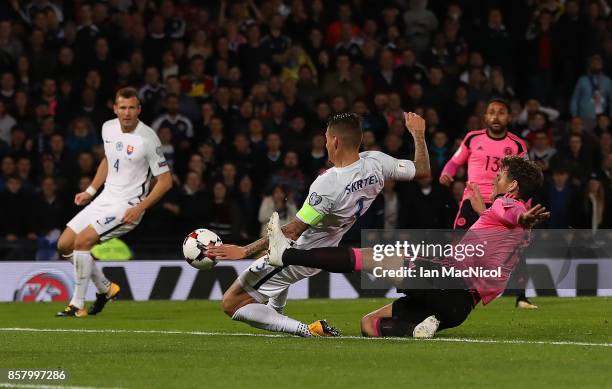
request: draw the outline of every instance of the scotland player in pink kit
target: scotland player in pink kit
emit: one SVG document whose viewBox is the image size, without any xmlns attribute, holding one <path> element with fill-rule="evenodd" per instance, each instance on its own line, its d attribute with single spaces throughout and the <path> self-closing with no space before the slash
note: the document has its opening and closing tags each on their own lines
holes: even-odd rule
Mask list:
<svg viewBox="0 0 612 389">
<path fill-rule="evenodd" d="M 448 277 L 442 280 L 425 277 L 406 279 L 411 288 L 400 290 L 406 296 L 363 317 L 361 324 L 363 336 L 398 336 L 431 337 L 439 330 L 455 327 L 461 324 L 480 301 L 486 306 L 504 291 L 511 273 L 519 260 L 520 252 L 528 242 L 529 230 L 536 224 L 548 218 L 550 214 L 540 205 L 528 208 L 524 199 L 530 199 L 543 180 L 541 169 L 534 163 L 517 156 L 509 156 L 500 160 L 491 195 L 492 206 L 482 212 L 479 218 L 466 233 L 459 243 L 464 245 L 485 243 L 483 253 L 470 255 L 465 258 L 449 257 L 441 260 L 431 259 L 418 259 L 409 265 L 414 268 L 462 271 L 470 269 L 497 270 L 495 275 L 486 276 L 464 275 L 460 277 Z M 327 271 L 344 273 L 356 271 L 372 272 L 381 262 L 374 261 L 373 249 L 329 248 L 319 248 L 308 250 L 290 249 L 289 243 L 279 230 L 277 219 L 272 215 L 270 231 L 269 263 L 276 266 L 298 265 L 320 268 Z M 481 197 L 475 196 L 470 199 L 479 208 L 484 202 Z M 388 257 L 390 261 L 400 260 L 403 266 L 406 260 L 400 257 Z"/>
<path fill-rule="evenodd" d="M 500 160 L 504 157 L 510 155 L 517 155 L 526 158 L 527 148 L 524 140 L 509 132 L 507 128 L 509 121 L 509 105 L 505 100 L 493 99 L 488 103 L 484 118 L 487 128 L 469 132 L 465 137 L 461 145 L 454 155 L 445 166 L 439 179 L 441 184 L 448 186 L 452 183 L 458 168 L 467 163 L 467 178 L 469 183 L 466 187 L 454 224 L 453 229 L 468 229 L 477 220 L 479 215 L 484 209 L 475 210 L 469 200 L 471 196 L 477 195 L 479 191 L 486 200 L 485 207 L 491 206 L 489 198 L 493 187 L 492 183 L 499 169 Z M 516 295 L 516 306 L 520 308 L 533 309 L 538 308 L 525 297 L 525 287 L 528 277 L 525 258 L 521 258 L 519 265 L 516 269 L 514 276 L 518 289 L 513 291 Z"/>
<path fill-rule="evenodd" d="M 470 184 L 477 186 L 484 199 L 487 199 L 487 206 L 490 206 L 490 195 L 493 189 L 493 181 L 499 170 L 501 158 L 510 155 L 526 156 L 527 148 L 524 140 L 509 132 L 507 126 L 509 119 L 509 106 L 503 100 L 491 100 L 488 105 L 485 117 L 486 129 L 468 132 L 457 151 L 444 167 L 440 177 L 440 183 L 447 186 L 451 184 L 458 168 L 467 163 L 467 177 Z M 454 225 L 454 229 L 468 229 L 478 218 L 478 213 L 474 211 L 469 200 L 473 190 L 469 184 L 465 190 Z"/>
</svg>

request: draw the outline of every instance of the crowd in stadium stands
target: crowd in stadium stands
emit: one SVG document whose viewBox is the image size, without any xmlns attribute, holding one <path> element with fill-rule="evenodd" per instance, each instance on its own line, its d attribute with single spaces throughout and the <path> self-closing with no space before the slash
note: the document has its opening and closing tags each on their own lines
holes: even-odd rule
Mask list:
<svg viewBox="0 0 612 389">
<path fill-rule="evenodd" d="M 546 174 L 546 184 L 537 198 L 553 211 L 548 228 L 609 228 L 612 224 L 612 80 L 612 9 L 608 0 L 472 0 L 438 1 L 416 0 L 354 0 L 350 1 L 296 0 L 173 1 L 167 0 L 35 0 L 29 1 L 6 0 L 0 6 L 0 238 L 3 243 L 36 241 L 39 247 L 51 246 L 58 233 L 78 210 L 73 204 L 74 194 L 87 188 L 103 155 L 100 134 L 102 122 L 113 118 L 112 105 L 115 90 L 125 86 L 137 86 L 142 104 L 141 119 L 157 131 L 176 181 L 172 192 L 150 211 L 136 231 L 137 238 L 179 237 L 197 227 L 211 228 L 227 242 L 245 242 L 259 236 L 267 219 L 275 209 L 286 222 L 299 209 L 313 179 L 326 167 L 325 122 L 331 113 L 353 111 L 363 116 L 363 150 L 381 150 L 395 157 L 413 158 L 413 144 L 401 118 L 404 111 L 414 111 L 426 118 L 433 178 L 409 183 L 386 182 L 384 192 L 345 239 L 358 243 L 360 228 L 451 228 L 464 185 L 464 170 L 449 189 L 436 183 L 441 169 L 468 131 L 483 128 L 483 114 L 487 99 L 498 96 L 511 102 L 511 131 L 528 140 L 530 158 L 540 163 Z"/>
</svg>

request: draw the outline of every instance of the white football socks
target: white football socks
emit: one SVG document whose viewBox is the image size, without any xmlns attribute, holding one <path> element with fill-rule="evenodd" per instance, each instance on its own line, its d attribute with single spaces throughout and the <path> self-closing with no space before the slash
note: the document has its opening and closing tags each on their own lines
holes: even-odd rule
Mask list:
<svg viewBox="0 0 612 389">
<path fill-rule="evenodd" d="M 73 258 L 75 281 L 75 290 L 70 304 L 80 309 L 84 309 L 84 304 L 85 296 L 90 278 L 92 273 L 93 260 L 89 251 L 75 251 L 73 253 Z"/>
<path fill-rule="evenodd" d="M 95 261 L 90 256 L 92 263 L 91 273 L 91 277 L 90 277 L 97 289 L 98 293 L 107 293 L 110 288 L 111 283 L 105 276 L 101 270 L 95 265 Z M 71 253 L 66 255 L 62 254 L 62 258 L 74 264 L 73 257 L 73 253 Z"/>
<path fill-rule="evenodd" d="M 286 289 L 278 295 L 271 297 L 268 302 L 267 305 L 271 307 L 276 310 L 279 314 L 283 314 L 284 308 L 287 302 L 288 290 L 289 289 Z"/>
<path fill-rule="evenodd" d="M 109 291 L 111 283 L 105 276 L 100 268 L 97 267 L 94 260 L 90 256 L 92 264 L 91 279 L 96 287 L 98 294 L 104 293 L 105 295 Z"/>
<path fill-rule="evenodd" d="M 289 317 L 282 315 L 269 305 L 257 303 L 251 303 L 239 308 L 232 317 L 233 320 L 242 321 L 254 327 L 275 332 L 283 332 L 304 337 L 308 337 L 312 336 L 307 325 Z"/>
</svg>

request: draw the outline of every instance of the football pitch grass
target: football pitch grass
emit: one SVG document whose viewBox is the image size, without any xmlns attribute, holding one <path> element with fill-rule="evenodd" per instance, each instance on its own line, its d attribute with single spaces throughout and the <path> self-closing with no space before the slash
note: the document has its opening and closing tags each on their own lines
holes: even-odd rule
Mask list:
<svg viewBox="0 0 612 389">
<path fill-rule="evenodd" d="M 101 315 L 81 319 L 52 317 L 63 306 L 59 304 L 0 303 L 0 368 L 23 369 L 66 369 L 70 375 L 69 382 L 0 383 L 0 387 L 52 387 L 147 388 L 271 388 L 276 387 L 311 388 L 476 387 L 590 387 L 597 388 L 612 387 L 612 298 L 537 298 L 540 309 L 536 311 L 516 310 L 513 299 L 502 298 L 485 307 L 479 306 L 462 326 L 439 333 L 434 340 L 359 338 L 359 321 L 362 315 L 391 301 L 384 299 L 289 301 L 285 313 L 308 323 L 322 317 L 341 330 L 345 338 L 309 339 L 270 334 L 231 320 L 223 314 L 217 301 L 165 301 L 145 302 L 119 301 L 109 304 Z"/>
</svg>

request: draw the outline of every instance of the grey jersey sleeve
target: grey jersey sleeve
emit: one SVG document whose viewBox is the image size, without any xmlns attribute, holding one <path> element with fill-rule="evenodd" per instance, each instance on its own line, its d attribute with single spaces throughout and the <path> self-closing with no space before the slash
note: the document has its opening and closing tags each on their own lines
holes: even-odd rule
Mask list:
<svg viewBox="0 0 612 389">
<path fill-rule="evenodd" d="M 416 173 L 416 169 L 413 160 L 397 159 L 379 151 L 368 151 L 368 152 L 359 153 L 362 158 L 373 158 L 381 164 L 383 175 L 385 179 L 391 179 L 399 181 L 408 181 L 413 179 Z"/>
</svg>

